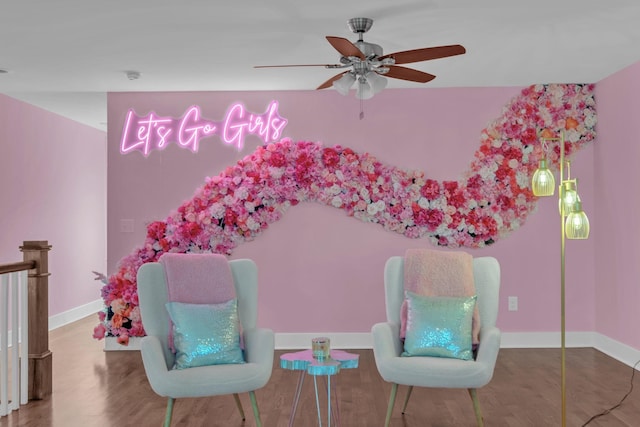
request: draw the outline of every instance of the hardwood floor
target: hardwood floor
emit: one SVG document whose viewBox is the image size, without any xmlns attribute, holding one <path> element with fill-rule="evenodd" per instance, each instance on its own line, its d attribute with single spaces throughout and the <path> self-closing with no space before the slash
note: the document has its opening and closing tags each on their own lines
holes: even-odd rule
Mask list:
<svg viewBox="0 0 640 427">
<path fill-rule="evenodd" d="M 92 316 L 50 332 L 50 347 L 53 353 L 53 394 L 50 399 L 30 402 L 8 416 L 0 418 L 0 427 L 73 427 L 98 426 L 102 427 L 161 426 L 167 400 L 154 394 L 148 384 L 139 353 L 134 351 L 103 352 L 103 343 L 90 337 L 97 318 Z M 560 349 L 501 349 L 493 380 L 478 392 L 486 427 L 560 426 L 560 389 Z M 594 349 L 567 349 L 567 426 L 581 426 L 592 416 L 615 405 L 630 389 L 632 369 Z M 360 354 L 359 369 L 343 370 L 339 375 L 338 389 L 342 427 L 382 426 L 391 386 L 380 379 L 371 350 L 348 350 Z M 407 427 L 441 427 L 476 426 L 471 399 L 464 390 L 430 389 L 415 389 L 404 416 L 399 412 L 407 389 L 400 387 L 391 425 Z M 239 427 L 255 425 L 248 396 L 243 394 L 242 400 L 248 420 L 242 422 L 231 396 L 175 400 L 173 426 Z M 298 373 L 279 369 L 279 356 L 284 351 L 276 351 L 272 377 L 267 386 L 256 392 L 264 427 L 287 427 Z M 640 425 L 640 390 L 635 390 L 618 409 L 591 422 L 588 426 L 631 427 Z M 307 377 L 302 393 L 295 424 L 299 427 L 310 427 L 318 425 L 312 377 Z"/>
</svg>

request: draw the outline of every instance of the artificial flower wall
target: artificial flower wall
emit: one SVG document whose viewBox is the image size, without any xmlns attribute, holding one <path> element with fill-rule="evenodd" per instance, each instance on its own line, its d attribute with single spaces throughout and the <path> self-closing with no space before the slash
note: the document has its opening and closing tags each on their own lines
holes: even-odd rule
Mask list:
<svg viewBox="0 0 640 427">
<path fill-rule="evenodd" d="M 368 153 L 359 153 L 342 146 L 325 147 L 316 142 L 283 140 L 263 146 L 217 176 L 208 178 L 192 199 L 184 203 L 164 221 L 155 221 L 148 225 L 145 244 L 120 261 L 117 272 L 104 281 L 102 291 L 105 307 L 93 337 L 116 336 L 121 344 L 128 344 L 129 337 L 145 336 L 138 306 L 136 275 L 141 264 L 156 261 L 165 252 L 210 252 L 230 255 L 238 245 L 256 238 L 272 223 L 279 220 L 290 207 L 302 202 L 316 201 L 342 210 L 350 217 L 377 224 L 387 230 L 413 239 L 427 238 L 437 246 L 476 248 L 489 245 L 520 227 L 536 206 L 537 198 L 531 193 L 530 180 L 540 159 L 544 157 L 557 167 L 559 156 L 559 145 L 550 145 L 547 154 L 539 142 L 540 134 L 550 138 L 564 131 L 567 156 L 594 139 L 596 119 L 593 85 L 553 84 L 529 86 L 507 104 L 501 115 L 481 132 L 480 145 L 467 171 L 456 181 L 437 181 L 429 178 L 421 171 L 405 170 L 385 164 Z"/>
</svg>

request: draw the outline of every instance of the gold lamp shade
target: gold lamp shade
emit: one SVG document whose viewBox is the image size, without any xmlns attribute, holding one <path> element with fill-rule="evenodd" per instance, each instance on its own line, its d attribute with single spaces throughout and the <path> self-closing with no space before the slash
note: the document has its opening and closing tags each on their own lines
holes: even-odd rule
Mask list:
<svg viewBox="0 0 640 427">
<path fill-rule="evenodd" d="M 555 179 L 553 174 L 548 168 L 546 159 L 539 160 L 539 167 L 535 172 L 532 178 L 532 191 L 535 196 L 551 196 L 554 194 L 555 186 Z"/>
<path fill-rule="evenodd" d="M 574 204 L 571 211 L 566 219 L 565 226 L 565 231 L 567 239 L 587 239 L 589 235 L 590 229 L 589 221 L 587 216 L 583 210 L 579 198 Z"/>
<path fill-rule="evenodd" d="M 579 200 L 576 187 L 576 180 L 563 180 L 560 189 L 559 207 L 560 213 L 566 216 L 572 212 L 577 201 Z"/>
</svg>

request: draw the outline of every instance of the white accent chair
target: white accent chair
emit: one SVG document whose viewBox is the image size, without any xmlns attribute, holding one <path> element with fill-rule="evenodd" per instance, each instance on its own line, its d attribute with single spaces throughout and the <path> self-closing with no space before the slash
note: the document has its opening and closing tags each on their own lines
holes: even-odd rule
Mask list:
<svg viewBox="0 0 640 427">
<path fill-rule="evenodd" d="M 404 299 L 404 257 L 394 256 L 387 260 L 384 273 L 386 310 L 387 322 L 375 324 L 372 328 L 373 348 L 377 369 L 384 380 L 393 384 L 390 396 L 385 422 L 385 427 L 389 426 L 399 384 L 409 386 L 402 412 L 404 414 L 414 386 L 436 388 L 466 388 L 472 400 L 478 426 L 484 425 L 476 390 L 489 383 L 492 377 L 500 345 L 500 331 L 496 326 L 499 300 L 500 268 L 498 261 L 492 257 L 478 257 L 473 259 L 473 271 L 481 324 L 480 341 L 476 359 L 469 361 L 451 358 L 429 357 L 400 357 L 404 347 L 400 337 L 401 306 Z"/>
<path fill-rule="evenodd" d="M 271 377 L 274 353 L 274 334 L 271 330 L 257 328 L 258 283 L 256 265 L 252 260 L 242 259 L 229 261 L 234 282 L 238 304 L 238 314 L 242 328 L 246 363 L 195 367 L 181 370 L 172 370 L 175 358 L 168 345 L 170 318 L 165 306 L 167 299 L 167 288 L 164 267 L 159 263 L 146 263 L 139 268 L 137 276 L 139 303 L 142 321 L 147 335 L 141 341 L 141 353 L 146 374 L 152 389 L 159 395 L 168 397 L 164 426 L 170 426 L 175 399 L 233 394 L 237 406 L 244 422 L 245 417 L 238 393 L 248 392 L 251 400 L 254 416 L 258 427 L 262 426 L 255 391 L 265 386 Z"/>
</svg>

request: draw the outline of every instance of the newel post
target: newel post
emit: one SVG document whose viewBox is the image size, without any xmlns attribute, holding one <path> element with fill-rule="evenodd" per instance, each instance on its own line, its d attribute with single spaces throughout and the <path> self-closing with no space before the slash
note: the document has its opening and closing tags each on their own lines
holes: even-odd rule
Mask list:
<svg viewBox="0 0 640 427">
<path fill-rule="evenodd" d="M 35 267 L 28 272 L 28 319 L 29 359 L 29 391 L 28 396 L 29 400 L 40 400 L 52 395 L 52 354 L 49 349 L 48 300 L 48 278 L 50 274 L 48 270 L 48 252 L 51 248 L 47 241 L 24 241 L 20 249 L 23 253 L 24 261 L 35 261 Z"/>
</svg>

